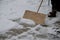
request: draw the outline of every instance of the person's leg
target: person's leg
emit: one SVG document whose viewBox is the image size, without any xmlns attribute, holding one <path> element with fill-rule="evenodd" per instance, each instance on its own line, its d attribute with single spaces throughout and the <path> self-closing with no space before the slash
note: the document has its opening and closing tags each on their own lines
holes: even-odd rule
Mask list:
<svg viewBox="0 0 60 40">
<path fill-rule="evenodd" d="M 49 17 L 56 17 L 56 1 L 55 0 L 51 0 L 52 8 L 52 12 L 48 13 L 51 14 L 47 16 Z"/>
</svg>

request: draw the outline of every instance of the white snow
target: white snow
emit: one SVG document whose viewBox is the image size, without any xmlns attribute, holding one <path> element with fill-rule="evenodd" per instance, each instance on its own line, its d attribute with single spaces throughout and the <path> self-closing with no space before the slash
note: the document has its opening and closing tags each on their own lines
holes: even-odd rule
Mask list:
<svg viewBox="0 0 60 40">
<path fill-rule="evenodd" d="M 18 23 L 23 24 L 32 25 L 30 26 L 35 25 L 36 25 L 34 21 L 29 19 L 21 18 L 20 22 Z"/>
<path fill-rule="evenodd" d="M 13 20 L 13 19 L 17 19 L 21 17 L 23 17 L 23 14 L 24 14 L 25 10 L 31 10 L 31 11 L 35 11 L 36 12 L 38 7 L 41 1 L 41 0 L 39 1 L 39 0 L 36 1 L 36 0 L 3 0 L 3 1 L 1 1 L 2 2 L 0 6 L 0 13 L 2 18 L 3 17 L 8 19 L 12 19 Z M 47 0 L 44 1 L 39 12 L 47 14 L 50 11 L 51 8 L 50 8 L 50 6 L 48 6 L 47 2 L 48 3 Z M 31 1 L 31 2 L 28 1 Z M 32 4 L 31 3 L 32 2 Z M 32 5 L 33 4 L 33 5 Z"/>
<path fill-rule="evenodd" d="M 23 25 L 19 25 L 13 28 L 17 29 L 23 29 L 25 27 Z"/>
<path fill-rule="evenodd" d="M 60 17 L 60 12 L 57 12 L 57 17 Z"/>
<path fill-rule="evenodd" d="M 6 19 L 4 19 L 0 18 L 0 32 L 5 32 L 10 29 L 17 26 L 18 24 L 10 20 Z"/>
<path fill-rule="evenodd" d="M 36 0 L 38 1 L 34 0 L 1 0 L 0 3 L 1 1 L 0 8 L 0 18 L 6 18 L 8 21 L 8 19 L 13 20 L 15 20 L 19 18 L 23 17 L 23 15 L 26 9 L 27 10 L 37 11 L 37 9 L 41 1 L 42 0 Z M 47 11 L 51 9 L 49 7 L 51 6 L 48 6 L 47 2 L 48 4 L 48 2 L 49 1 L 45 0 L 42 5 L 41 8 L 42 9 L 38 12 L 44 12 L 46 14 L 49 12 Z M 29 25 L 36 25 L 34 24 L 36 23 L 31 20 L 24 19 L 22 20 L 21 18 L 20 23 L 25 23 Z M 3 21 L 5 20 L 0 19 Z M 45 10 L 45 8 L 46 8 L 46 9 Z M 7 21 L 6 20 L 6 22 L 7 22 Z M 4 25 L 4 24 L 3 23 L 3 25 Z M 7 24 L 7 26 L 8 26 L 8 25 Z"/>
<path fill-rule="evenodd" d="M 52 34 L 56 34 L 55 30 L 57 29 L 52 29 L 55 27 L 48 27 L 48 33 Z"/>
<path fill-rule="evenodd" d="M 39 4 L 40 4 L 41 0 L 0 0 L 0 32 L 5 32 L 13 28 L 16 28 L 16 29 L 23 29 L 24 28 L 24 25 L 21 25 L 21 24 L 27 24 L 27 25 L 36 25 L 35 27 L 31 27 L 29 26 L 30 27 L 30 30 L 28 30 L 27 32 L 24 32 L 22 34 L 19 34 L 20 35 L 14 36 L 9 39 L 6 39 L 6 40 L 48 40 L 48 38 L 41 38 L 40 37 L 38 38 L 38 37 L 36 37 L 36 35 L 40 34 L 40 35 L 44 35 L 47 36 L 47 33 L 53 33 L 53 34 L 57 34 L 54 31 L 56 30 L 53 30 L 54 25 L 52 25 L 54 23 L 60 19 L 57 17 L 57 18 L 46 18 L 46 23 L 47 25 L 51 25 L 51 27 L 44 27 L 39 24 L 37 26 L 33 20 L 26 19 L 22 18 L 24 14 L 25 10 L 31 10 L 31 11 L 35 11 L 36 13 L 37 9 L 38 9 Z M 48 5 L 48 0 L 44 0 L 40 10 L 39 10 L 40 13 L 48 14 L 48 12 L 50 12 L 51 11 L 51 4 L 50 5 Z M 18 39 L 18 37 L 22 37 L 22 38 Z M 38 31 L 36 29 L 40 29 Z M 12 21 L 12 20 L 15 20 L 15 21 Z M 58 13 L 60 13 L 59 11 Z M 31 33 L 30 35 L 29 33 Z M 34 35 L 33 33 L 35 33 Z M 26 35 L 24 36 L 24 35 Z M 59 14 L 58 14 L 59 15 Z M 29 15 L 30 16 L 30 15 Z M 21 19 L 20 19 L 21 18 Z M 19 20 L 18 20 L 19 19 Z M 23 37 L 22 36 L 23 36 Z M 36 38 L 36 39 L 35 38 Z"/>
<path fill-rule="evenodd" d="M 48 25 L 52 25 L 53 24 L 57 21 L 59 21 L 59 18 L 57 17 L 54 18 L 50 18 L 46 17 L 45 23 Z"/>
<path fill-rule="evenodd" d="M 37 28 L 43 28 L 41 30 L 43 33 L 46 33 L 46 30 L 47 28 L 42 27 L 39 23 L 36 27 L 32 28 L 26 32 L 22 33 L 22 34 L 16 36 L 14 36 L 11 39 L 6 39 L 6 40 L 14 40 L 15 38 L 16 40 L 48 40 L 47 38 L 40 38 L 40 37 L 39 38 L 35 36 L 41 33 L 39 31 L 36 31 Z M 21 38 L 18 38 L 18 37 L 21 37 Z M 33 33 L 35 33 L 34 35 Z M 46 34 L 44 34 L 45 36 Z M 45 31 L 44 30 L 45 30 Z M 31 33 L 31 34 L 30 33 Z M 42 35 L 43 35 L 43 34 Z"/>
</svg>

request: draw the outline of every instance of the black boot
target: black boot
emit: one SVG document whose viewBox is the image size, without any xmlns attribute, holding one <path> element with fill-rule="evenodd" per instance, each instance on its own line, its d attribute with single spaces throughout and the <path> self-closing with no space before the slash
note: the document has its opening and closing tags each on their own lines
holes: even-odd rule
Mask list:
<svg viewBox="0 0 60 40">
<path fill-rule="evenodd" d="M 56 17 L 56 11 L 53 11 L 49 13 L 48 17 Z"/>
</svg>

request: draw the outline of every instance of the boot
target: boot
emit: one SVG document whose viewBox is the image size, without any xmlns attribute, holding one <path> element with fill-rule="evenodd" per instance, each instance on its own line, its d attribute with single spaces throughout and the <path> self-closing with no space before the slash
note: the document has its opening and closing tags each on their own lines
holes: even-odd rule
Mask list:
<svg viewBox="0 0 60 40">
<path fill-rule="evenodd" d="M 48 14 L 51 14 L 47 16 L 49 17 L 56 17 L 56 11 L 53 11 Z"/>
</svg>

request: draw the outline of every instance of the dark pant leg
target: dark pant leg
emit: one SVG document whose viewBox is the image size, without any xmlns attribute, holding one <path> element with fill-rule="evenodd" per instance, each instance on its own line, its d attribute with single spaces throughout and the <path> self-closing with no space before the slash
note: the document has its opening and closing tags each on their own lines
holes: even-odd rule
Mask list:
<svg viewBox="0 0 60 40">
<path fill-rule="evenodd" d="M 56 0 L 51 0 L 52 8 L 52 13 L 51 11 L 49 16 L 48 14 L 48 17 L 56 17 L 56 11 L 57 13 L 56 8 Z"/>
<path fill-rule="evenodd" d="M 52 10 L 56 10 L 56 0 L 51 0 L 52 8 Z"/>
<path fill-rule="evenodd" d="M 52 10 L 60 11 L 60 1 L 58 0 L 51 0 L 52 8 Z"/>
</svg>

